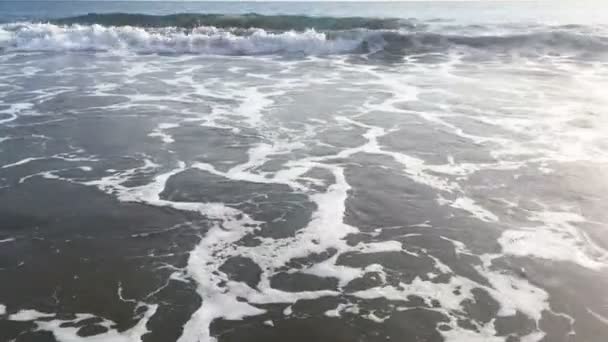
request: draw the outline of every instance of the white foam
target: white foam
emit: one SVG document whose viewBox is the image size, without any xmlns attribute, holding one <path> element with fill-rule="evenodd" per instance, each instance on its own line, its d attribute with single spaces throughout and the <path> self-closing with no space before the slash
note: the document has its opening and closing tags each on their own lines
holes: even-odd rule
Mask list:
<svg viewBox="0 0 608 342">
<path fill-rule="evenodd" d="M 460 241 L 448 238 L 444 236 L 439 237 L 443 240 L 449 241 L 454 247 L 454 249 L 457 255 L 465 254 L 466 255 L 473 255 L 471 251 L 467 248 L 465 244 Z"/>
<path fill-rule="evenodd" d="M 199 27 L 187 32 L 174 28 L 147 29 L 129 26 L 121 27 L 106 27 L 98 25 L 85 26 L 81 25 L 63 26 L 48 24 L 21 23 L 0 25 L 0 46 L 13 51 L 56 51 L 77 50 L 150 52 L 215 54 L 226 55 L 289 53 L 324 54 L 346 52 L 352 51 L 359 46 L 361 39 L 328 39 L 324 33 L 314 31 L 273 33 L 258 29 L 249 30 L 249 35 L 237 35 L 228 30 L 219 29 L 212 27 Z"/>
<path fill-rule="evenodd" d="M 588 312 L 595 318 L 602 323 L 606 325 L 608 325 L 608 318 L 605 318 L 607 317 L 601 315 L 594 311 L 589 308 L 587 308 L 587 312 Z"/>
<path fill-rule="evenodd" d="M 77 333 L 80 327 L 66 326 L 65 323 L 76 323 L 88 319 L 98 317 L 88 313 L 75 313 L 76 318 L 72 320 L 50 319 L 57 315 L 53 313 L 44 313 L 32 309 L 22 310 L 14 314 L 9 315 L 8 320 L 24 322 L 29 321 L 34 322 L 37 330 L 51 332 L 58 342 L 141 342 L 144 335 L 149 332 L 146 326 L 152 316 L 156 313 L 157 305 L 149 305 L 141 303 L 137 307 L 145 306 L 146 310 L 141 316 L 136 325 L 129 329 L 122 331 L 115 330 L 116 323 L 100 317 L 102 322 L 97 323 L 108 330 L 103 333 L 86 337 L 81 336 Z M 0 310 L 5 310 L 4 306 L 0 304 Z M 0 311 L 0 315 L 5 314 L 5 311 Z"/>
<path fill-rule="evenodd" d="M 608 265 L 608 252 L 591 241 L 582 230 L 578 229 L 574 224 L 587 222 L 582 216 L 567 212 L 552 212 L 544 211 L 535 213 L 529 218 L 534 221 L 541 221 L 543 225 L 504 231 L 498 241 L 502 248 L 503 253 L 518 256 L 528 256 L 557 261 L 568 261 L 590 269 L 599 269 Z"/>
<path fill-rule="evenodd" d="M 16 120 L 21 112 L 23 112 L 32 108 L 34 104 L 28 103 L 10 103 L 8 109 L 0 110 L 0 114 L 6 114 L 8 115 L 7 119 L 0 115 L 0 124 L 4 124 Z M 0 27 L 0 36 L 2 30 Z M 4 104 L 2 101 L 0 104 Z"/>
<path fill-rule="evenodd" d="M 15 238 L 8 238 L 0 240 L 0 243 L 5 243 L 12 242 L 16 240 Z"/>
<path fill-rule="evenodd" d="M 382 87 L 382 96 L 372 97 L 363 108 L 357 108 L 357 116 L 345 117 L 352 109 L 331 111 L 345 116 L 305 120 L 307 127 L 301 130 L 284 127 L 272 114 L 283 102 L 288 87 L 310 86 L 305 75 L 295 81 L 274 80 L 272 85 L 264 85 L 268 78 L 255 76 L 256 84 L 195 80 L 193 69 L 167 81 L 166 85 L 192 88 L 192 92 L 157 98 L 146 94 L 132 96 L 130 104 L 154 100 L 165 101 L 179 100 L 189 104 L 199 97 L 213 97 L 226 103 L 214 104 L 208 117 L 185 109 L 186 121 L 237 132 L 242 128 L 253 129 L 259 141 L 248 150 L 248 161 L 226 170 L 204 161 L 190 165 L 179 161 L 170 171 L 149 160 L 138 167 L 122 171 L 107 170 L 107 176 L 84 184 L 97 187 L 121 200 L 196 212 L 208 218 L 211 226 L 191 253 L 186 269 L 176 269 L 166 282 L 195 280 L 202 304 L 184 327 L 180 342 L 213 341 L 208 328 L 215 319 L 236 320 L 265 313 L 257 304 L 285 303 L 284 315 L 293 315 L 292 305 L 300 300 L 334 296 L 346 301 L 343 290 L 348 283 L 369 273 L 378 274 L 381 282 L 377 287 L 354 293 L 355 300 L 381 298 L 397 301 L 407 300 L 409 295 L 420 296 L 430 306 L 435 299 L 442 305 L 432 309 L 446 315 L 452 330 L 440 332 L 447 341 L 504 341 L 507 337 L 497 337 L 492 323 L 473 322 L 478 331 L 460 328 L 456 321 L 463 316 L 462 301 L 475 299 L 471 291 L 476 288 L 485 289 L 500 305 L 500 317 L 521 311 L 538 322 L 543 311 L 550 310 L 546 292 L 514 274 L 500 271 L 492 266 L 492 260 L 505 254 L 558 259 L 557 248 L 568 251 L 566 258 L 586 267 L 594 268 L 603 262 L 599 247 L 591 245 L 587 237 L 576 230 L 573 223 L 583 223 L 583 218 L 570 216 L 555 218 L 539 213 L 535 218 L 543 228 L 507 229 L 501 238 L 503 253 L 481 256 L 484 264 L 475 266 L 480 276 L 488 279 L 489 286 L 455 274 L 451 268 L 425 250 L 407 251 L 404 243 L 397 241 L 363 242 L 351 247 L 344 239 L 350 234 L 360 234 L 358 228 L 343 222 L 350 188 L 347 177 L 348 158 L 360 153 L 383 156 L 392 159 L 405 177 L 438 192 L 443 204 L 463 211 L 480 220 L 492 223 L 499 220 L 498 216 L 480 205 L 467 191 L 466 180 L 477 172 L 488 170 L 512 170 L 528 163 L 506 160 L 484 163 L 466 163 L 451 155 L 441 156 L 439 164 L 432 164 L 416 154 L 392 150 L 380 143 L 382 137 L 397 131 L 401 122 L 391 128 L 369 123 L 362 116 L 381 111 L 416 117 L 474 144 L 496 144 L 495 157 L 518 156 L 535 150 L 529 145 L 512 144 L 507 138 L 476 135 L 464 131 L 446 117 L 460 115 L 458 105 L 438 104 L 438 112 L 406 110 L 404 105 L 420 100 L 426 89 L 415 84 L 407 73 L 382 74 L 373 67 L 360 65 L 341 71 L 370 75 L 371 81 L 361 85 Z M 316 204 L 311 220 L 293 236 L 280 239 L 259 237 L 259 246 L 244 246 L 236 242 L 244 237 L 257 232 L 261 224 L 244 213 L 224 203 L 208 203 L 169 201 L 160 197 L 168 179 L 190 168 L 196 168 L 233 181 L 286 185 Z M 398 252 L 433 259 L 432 277 L 442 274 L 451 275 L 449 283 L 432 283 L 421 275 L 410 283 L 388 286 L 383 265 L 375 264 L 362 268 L 337 265 L 338 257 L 346 253 L 374 253 Z M 273 289 L 269 280 L 278 272 L 283 272 L 290 259 L 326 252 L 331 249 L 337 253 L 327 260 L 289 269 L 290 273 L 304 273 L 338 280 L 337 290 L 290 292 Z M 339 128 L 351 133 L 362 131 L 363 144 L 332 153 L 299 158 L 312 142 L 321 146 L 317 133 L 337 122 Z M 219 269 L 225 261 L 236 256 L 248 258 L 261 268 L 260 282 L 255 288 L 233 280 Z M 107 35 L 109 44 L 139 32 L 107 28 L 95 33 L 77 32 L 78 27 L 60 28 L 48 37 L 53 40 L 91 35 L 96 39 Z M 304 174 L 318 168 L 332 174 L 336 181 L 323 190 L 314 190 L 311 184 L 325 184 Z M 150 135 L 168 143 L 173 143 L 173 137 L 166 132 L 180 124 L 177 115 L 169 119 L 178 123 L 159 124 Z M 263 167 L 277 156 L 288 159 L 279 172 L 262 171 Z M 359 308 L 352 303 L 343 303 L 325 315 L 340 317 L 343 312 L 356 312 Z M 463 242 L 441 237 L 452 244 L 457 255 L 474 255 Z M 152 51 L 157 48 L 155 38 L 148 41 L 147 32 L 133 41 L 136 51 L 149 42 Z M 152 70 L 144 63 L 136 63 L 127 76 L 133 78 Z M 150 184 L 129 186 L 129 180 L 156 173 Z M 536 341 L 542 339 L 542 332 L 533 331 L 521 341 Z M 381 238 L 384 230 L 404 227 L 380 227 L 366 236 Z M 438 230 L 441 226 L 433 227 L 428 220 L 410 227 Z M 377 322 L 387 319 L 372 312 L 361 317 Z M 427 69 L 407 69 L 413 73 L 437 74 L 431 67 Z M 586 156 L 579 146 L 568 151 L 570 156 Z M 335 79 L 328 77 L 314 82 L 335 86 Z M 280 64 L 282 71 L 301 76 L 287 64 Z M 47 171 L 37 175 L 59 178 L 54 172 Z M 230 67 L 230 72 L 239 73 L 247 68 Z M 176 42 L 161 42 L 172 47 L 183 48 Z M 72 331 L 62 329 L 64 338 L 71 336 Z M 423 234 L 400 234 L 399 239 Z M 578 253 L 582 242 L 587 246 L 584 253 Z M 357 84 L 349 82 L 350 92 L 357 88 Z M 103 86 L 100 91 L 113 91 L 113 87 Z M 446 89 L 445 98 L 456 95 Z M 60 332 L 54 324 L 48 328 Z M 338 147 L 326 145 L 332 151 Z M 133 44 L 124 48 L 132 51 Z"/>
<path fill-rule="evenodd" d="M 263 240 L 261 245 L 254 247 L 237 247 L 233 243 L 255 229 L 255 222 L 242 213 L 239 220 L 229 220 L 221 226 L 212 227 L 191 254 L 188 265 L 188 271 L 199 285 L 199 294 L 204 300 L 197 312 L 185 326 L 180 342 L 211 340 L 208 327 L 212 320 L 217 318 L 240 319 L 247 316 L 259 314 L 265 312 L 244 302 L 237 301 L 236 297 L 244 298 L 253 303 L 293 303 L 301 299 L 313 299 L 325 296 L 334 296 L 339 293 L 332 291 L 285 292 L 271 288 L 267 275 L 296 257 L 305 257 L 312 253 L 320 253 L 331 247 L 341 250 L 347 247 L 342 238 L 355 229 L 343 223 L 344 205 L 349 187 L 340 168 L 324 166 L 331 170 L 337 182 L 329 187 L 326 193 L 312 194 L 311 198 L 317 205 L 317 209 L 308 225 L 295 237 L 285 241 L 269 239 Z M 227 277 L 218 271 L 223 261 L 234 255 L 249 257 L 261 267 L 263 271 L 261 280 L 255 291 L 243 283 L 228 281 L 223 288 L 218 286 Z M 318 272 L 323 272 L 320 265 Z M 241 173 L 237 174 L 246 177 Z"/>
<path fill-rule="evenodd" d="M 332 317 L 341 317 L 341 313 L 344 309 L 348 307 L 349 305 L 340 303 L 335 309 L 325 311 L 324 314 L 325 316 Z"/>
<path fill-rule="evenodd" d="M 455 200 L 451 202 L 450 206 L 459 209 L 464 210 L 468 212 L 473 216 L 482 221 L 489 222 L 496 222 L 500 219 L 493 213 L 477 204 L 474 200 L 468 197 L 460 197 Z"/>
<path fill-rule="evenodd" d="M 135 187 L 127 187 L 122 184 L 126 182 L 134 175 L 145 170 L 153 170 L 159 166 L 149 160 L 145 160 L 143 166 L 127 170 L 92 181 L 83 183 L 83 184 L 97 187 L 101 190 L 116 195 L 119 200 L 127 202 L 139 202 L 157 206 L 171 207 L 180 210 L 198 212 L 209 217 L 219 219 L 229 218 L 241 213 L 237 210 L 229 208 L 219 203 L 175 202 L 161 199 L 160 194 L 164 189 L 166 183 L 170 177 L 183 171 L 187 168 L 183 162 L 179 162 L 176 168 L 165 173 L 157 175 L 151 183 Z"/>
<path fill-rule="evenodd" d="M 460 341 L 464 340 L 481 341 L 504 341 L 503 337 L 494 337 L 493 323 L 483 324 L 473 321 L 479 331 L 475 333 L 459 327 L 457 321 L 464 300 L 475 300 L 471 291 L 475 288 L 485 289 L 500 305 L 498 316 L 510 316 L 519 311 L 532 318 L 537 322 L 541 319 L 542 313 L 550 309 L 548 302 L 548 294 L 543 290 L 516 276 L 493 269 L 491 263 L 496 258 L 501 255 L 481 255 L 483 264 L 475 267 L 478 273 L 489 281 L 490 286 L 477 283 L 467 278 L 454 274 L 448 266 L 443 264 L 436 258 L 429 255 L 435 262 L 436 266 L 440 272 L 451 274 L 450 282 L 446 283 L 436 283 L 425 281 L 418 277 L 408 284 L 402 283 L 397 286 L 384 285 L 353 293 L 353 296 L 364 299 L 383 298 L 396 301 L 407 301 L 410 295 L 420 296 L 431 307 L 433 299 L 439 301 L 440 307 L 434 310 L 440 311 L 450 319 L 448 323 L 452 329 L 447 332 L 440 330 L 441 334 L 449 341 Z M 524 337 L 526 341 L 539 341 L 545 335 L 537 329 Z M 469 254 L 465 246 L 460 246 L 459 242 L 447 239 L 446 240 L 452 241 L 461 254 Z"/>
<path fill-rule="evenodd" d="M 67 154 L 57 154 L 52 156 L 44 157 L 31 157 L 25 158 L 15 162 L 3 165 L 0 168 L 10 168 L 19 166 L 27 164 L 35 161 L 51 159 L 59 159 L 65 161 L 73 162 L 82 161 L 96 161 L 99 160 L 93 157 L 78 157 L 73 155 Z"/>
<path fill-rule="evenodd" d="M 435 267 L 440 273 L 445 274 L 451 274 L 453 273 L 452 269 L 436 257 L 430 254 L 425 250 L 424 251 L 428 257 L 432 259 L 434 261 Z"/>
<path fill-rule="evenodd" d="M 503 342 L 507 341 L 507 337 L 501 336 L 496 336 L 496 331 L 493 326 L 493 322 L 490 324 L 483 325 L 478 331 L 474 331 L 460 327 L 457 323 L 453 322 L 448 323 L 450 330 L 445 331 L 440 329 L 440 332 L 446 341 L 455 342 Z M 532 340 L 540 342 L 541 338 L 537 339 Z"/>
<path fill-rule="evenodd" d="M 369 289 L 353 293 L 353 296 L 365 299 L 384 298 L 396 301 L 407 301 L 409 295 L 414 295 L 423 298 L 428 305 L 432 306 L 432 300 L 438 300 L 441 304 L 442 309 L 450 311 L 456 311 L 461 309 L 461 302 L 467 298 L 471 298 L 470 291 L 472 287 L 472 283 L 465 278 L 455 277 L 450 278 L 450 283 L 434 283 L 429 281 L 425 281 L 417 277 L 410 284 L 400 283 L 399 287 L 387 286 L 376 287 Z M 460 288 L 460 294 L 454 294 L 453 292 L 457 287 Z"/>
<path fill-rule="evenodd" d="M 148 136 L 153 137 L 158 137 L 166 144 L 170 144 L 174 142 L 174 141 L 173 137 L 169 134 L 165 132 L 167 130 L 173 128 L 179 127 L 179 124 L 171 123 L 160 123 L 150 134 L 149 132 Z"/>
<path fill-rule="evenodd" d="M 256 128 L 262 120 L 262 111 L 274 102 L 268 97 L 283 94 L 283 90 L 272 94 L 262 94 L 259 89 L 255 87 L 247 87 L 249 88 L 241 89 L 238 93 L 242 100 L 238 107 L 234 109 L 233 114 L 245 117 L 249 125 Z"/>
<path fill-rule="evenodd" d="M 2 304 L 0 304 L 0 316 L 3 315 L 7 314 L 6 313 L 6 306 Z"/>
<path fill-rule="evenodd" d="M 19 312 L 12 314 L 9 316 L 9 320 L 16 321 L 33 321 L 42 318 L 54 317 L 56 315 L 52 313 L 46 313 L 40 312 L 36 310 L 30 309 L 26 309 L 24 310 L 20 310 Z"/>
<path fill-rule="evenodd" d="M 310 299 L 339 295 L 337 291 L 307 291 L 290 293 L 270 288 L 269 276 L 294 258 L 307 256 L 313 253 L 320 253 L 332 248 L 338 251 L 334 257 L 301 270 L 302 272 L 319 276 L 338 278 L 340 287 L 368 272 L 379 273 L 382 281 L 386 278 L 381 265 L 370 265 L 363 270 L 336 264 L 336 256 L 346 252 L 370 253 L 392 251 L 403 251 L 402 244 L 396 241 L 375 242 L 349 246 L 343 240 L 346 235 L 358 232 L 357 228 L 344 224 L 343 218 L 347 196 L 350 187 L 345 180 L 343 167 L 324 163 L 324 161 L 348 156 L 366 150 L 369 142 L 364 146 L 343 151 L 334 156 L 312 157 L 287 163 L 284 169 L 274 174 L 256 172 L 256 167 L 266 162 L 271 155 L 290 151 L 292 147 L 283 148 L 276 144 L 260 144 L 249 150 L 249 160 L 225 172 L 219 171 L 209 164 L 195 163 L 194 167 L 234 180 L 286 184 L 297 190 L 302 188 L 297 179 L 311 168 L 324 168 L 334 175 L 335 183 L 329 186 L 325 193 L 313 193 L 308 196 L 317 206 L 308 225 L 300 230 L 295 237 L 284 239 L 261 239 L 261 244 L 254 247 L 239 246 L 234 243 L 255 229 L 256 224 L 242 213 L 238 214 L 239 219 L 229 219 L 230 215 L 223 216 L 224 223 L 210 229 L 190 256 L 187 273 L 199 284 L 199 294 L 203 298 L 202 305 L 185 326 L 181 341 L 212 340 L 206 327 L 216 318 L 240 319 L 252 315 L 258 315 L 263 311 L 247 303 L 263 304 L 280 302 L 293 303 L 301 299 Z M 223 262 L 234 255 L 249 258 L 262 268 L 261 280 L 255 290 L 243 283 L 230 280 L 219 269 Z M 381 130 L 372 128 L 366 136 L 371 140 Z M 285 311 L 285 315 L 292 314 L 289 306 Z M 247 301 L 236 301 L 237 296 Z M 452 292 L 445 290 L 446 298 Z M 217 287 L 221 282 L 224 287 Z"/>
<path fill-rule="evenodd" d="M 453 191 L 458 189 L 458 185 L 440 177 L 429 173 L 432 168 L 427 165 L 424 160 L 399 152 L 388 151 L 382 148 L 377 139 L 389 133 L 383 128 L 366 124 L 344 117 L 337 117 L 339 121 L 368 129 L 363 135 L 367 139 L 367 143 L 359 147 L 341 151 L 338 156 L 344 158 L 362 152 L 372 154 L 385 155 L 390 157 L 404 166 L 404 172 L 408 177 L 417 182 L 442 191 Z"/>
<path fill-rule="evenodd" d="M 337 255 L 327 260 L 316 264 L 312 266 L 303 270 L 302 269 L 302 273 L 314 275 L 323 278 L 337 278 L 339 281 L 339 286 L 342 287 L 347 285 L 351 281 L 362 276 L 366 272 L 360 269 L 346 266 L 342 265 L 336 265 Z"/>
<path fill-rule="evenodd" d="M 28 157 L 30 158 L 25 158 L 16 162 L 11 163 L 3 165 L 2 166 L 1 168 L 9 168 L 22 165 L 38 160 L 43 160 L 47 158 L 45 157 Z"/>
<path fill-rule="evenodd" d="M 486 277 L 492 286 L 491 288 L 486 288 L 489 292 L 501 305 L 498 315 L 503 316 L 515 315 L 517 311 L 521 312 L 532 318 L 538 322 L 541 318 L 542 314 L 544 310 L 549 310 L 548 295 L 544 290 L 533 285 L 524 279 L 517 278 L 511 274 L 491 270 L 477 265 L 476 269 L 485 277 Z"/>
<path fill-rule="evenodd" d="M 470 291 L 477 287 L 485 289 L 501 304 L 501 314 L 506 315 L 521 311 L 537 319 L 548 306 L 546 293 L 522 280 L 512 280 L 511 276 L 490 270 L 489 266 L 478 267 L 478 272 L 489 280 L 492 286 L 488 287 L 459 276 L 453 275 L 449 283 L 435 283 L 417 278 L 410 284 L 400 284 L 399 288 L 386 285 L 386 276 L 381 265 L 371 265 L 363 270 L 336 264 L 337 256 L 346 252 L 368 253 L 392 251 L 404 251 L 402 243 L 395 241 L 364 243 L 353 246 L 347 245 L 343 239 L 346 235 L 359 232 L 356 228 L 343 223 L 345 204 L 350 187 L 346 181 L 343 167 L 326 162 L 336 159 L 346 158 L 357 153 L 385 154 L 404 164 L 407 177 L 445 192 L 460 191 L 456 184 L 435 175 L 432 166 L 419 159 L 381 149 L 376 139 L 387 132 L 380 127 L 372 126 L 348 119 L 341 118 L 342 122 L 366 128 L 364 135 L 367 141 L 361 146 L 345 149 L 334 155 L 305 158 L 288 162 L 282 170 L 273 174 L 257 172 L 256 168 L 266 162 L 273 154 L 283 150 L 272 144 L 260 144 L 249 150 L 249 160 L 225 172 L 219 171 L 210 164 L 198 163 L 192 166 L 232 180 L 286 184 L 296 190 L 305 189 L 298 181 L 300 176 L 313 168 L 322 168 L 331 172 L 337 181 L 323 193 L 313 193 L 308 196 L 317 205 L 317 209 L 308 225 L 299 231 L 296 237 L 276 240 L 263 237 L 260 245 L 253 247 L 238 246 L 233 243 L 254 230 L 255 223 L 244 224 L 249 218 L 241 213 L 240 220 L 228 220 L 229 228 L 217 226 L 211 229 L 191 254 L 187 273 L 199 283 L 199 293 L 203 299 L 203 304 L 186 325 L 180 342 L 204 341 L 213 340 L 206 327 L 216 318 L 240 319 L 252 315 L 258 315 L 264 311 L 248 304 L 281 303 L 294 303 L 301 299 L 311 299 L 338 295 L 341 291 L 309 291 L 289 293 L 270 288 L 269 277 L 293 258 L 303 257 L 332 248 L 337 250 L 337 254 L 331 258 L 298 271 L 322 277 L 338 278 L 340 288 L 369 272 L 378 272 L 384 284 L 352 295 L 364 299 L 382 298 L 399 301 L 408 300 L 409 295 L 421 296 L 430 307 L 434 299 L 441 303 L 439 310 L 447 315 L 453 328 L 451 333 L 444 335 L 457 342 L 459 337 L 470 335 L 480 340 L 493 334 L 491 325 L 480 325 L 480 333 L 466 332 L 459 328 L 456 322 L 464 300 L 475 300 Z M 261 280 L 255 290 L 243 283 L 233 281 L 218 270 L 219 266 L 231 256 L 240 256 L 252 259 L 262 270 Z M 481 219 L 493 222 L 497 217 L 475 204 L 473 200 L 462 197 L 454 206 L 465 209 Z M 453 274 L 452 270 L 438 259 L 433 257 L 436 269 L 442 273 Z M 337 317 L 353 305 L 345 304 L 324 314 Z M 471 254 L 461 242 L 445 238 L 454 244 L 457 254 Z M 384 318 L 369 315 L 368 319 L 378 321 Z M 246 300 L 237 303 L 236 297 Z M 533 338 L 537 331 L 527 336 Z M 462 174 L 460 171 L 445 171 Z M 287 310 L 285 314 L 291 314 L 291 309 Z"/>
<path fill-rule="evenodd" d="M 401 242 L 388 240 L 388 241 L 377 242 L 373 242 L 362 244 L 360 244 L 355 247 L 359 252 L 364 253 L 374 253 L 389 252 L 402 251 L 403 247 Z"/>
<path fill-rule="evenodd" d="M 69 327 L 62 326 L 64 323 L 73 321 L 59 319 L 47 321 L 40 321 L 36 322 L 38 329 L 51 332 L 59 342 L 141 342 L 144 335 L 150 331 L 146 327 L 151 317 L 154 315 L 157 309 L 157 305 L 146 305 L 147 309 L 135 326 L 127 330 L 121 332 L 111 328 L 115 323 L 104 319 L 100 324 L 109 330 L 104 333 L 87 337 L 83 337 L 78 334 L 79 327 Z M 77 314 L 77 320 L 81 320 L 94 317 L 93 315 L 87 314 Z"/>
<path fill-rule="evenodd" d="M 370 312 L 370 313 L 362 317 L 377 323 L 382 323 L 388 319 L 390 318 L 390 316 L 386 316 L 382 318 L 376 315 L 375 312 Z"/>
<path fill-rule="evenodd" d="M 44 171 L 42 172 L 36 173 L 25 176 L 19 179 L 19 184 L 23 183 L 29 179 L 33 178 L 34 177 L 39 177 L 37 176 L 47 179 L 59 179 L 70 182 L 70 180 L 62 178 L 54 173 L 57 172 L 66 171 L 70 169 L 59 169 L 57 170 Z"/>
</svg>

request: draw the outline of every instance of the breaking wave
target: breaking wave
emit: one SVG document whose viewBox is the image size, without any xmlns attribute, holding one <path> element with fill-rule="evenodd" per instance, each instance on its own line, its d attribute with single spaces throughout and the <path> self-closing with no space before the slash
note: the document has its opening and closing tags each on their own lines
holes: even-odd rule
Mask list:
<svg viewBox="0 0 608 342">
<path fill-rule="evenodd" d="M 519 31 L 497 35 L 488 34 L 488 29 L 480 29 L 476 33 L 458 34 L 415 29 L 411 21 L 397 19 L 329 18 L 298 16 L 263 16 L 255 14 L 238 16 L 210 15 L 190 15 L 156 16 L 117 14 L 105 15 L 91 14 L 85 16 L 61 19 L 51 23 L 12 23 L 0 25 L 0 49 L 10 51 L 123 51 L 141 53 L 176 53 L 231 55 L 295 54 L 316 55 L 359 53 L 385 53 L 401 55 L 434 52 L 449 52 L 453 51 L 533 54 L 537 55 L 558 54 L 578 55 L 602 54 L 608 52 L 608 37 L 597 34 L 584 34 L 574 29 L 560 28 L 550 28 L 523 33 Z"/>
<path fill-rule="evenodd" d="M 360 44 L 360 40 L 343 38 L 329 39 L 327 34 L 311 30 L 303 31 L 269 32 L 262 29 L 254 29 L 238 31 L 209 27 L 200 27 L 190 30 L 175 28 L 165 28 L 149 29 L 131 26 L 117 27 L 108 27 L 97 25 L 80 25 L 60 26 L 53 24 L 9 24 L 0 28 L 0 46 L 12 51 L 71 51 L 85 50 L 94 51 L 130 51 L 144 53 L 178 53 L 236 55 L 251 55 L 285 53 L 324 54 L 344 53 L 354 51 Z"/>
</svg>

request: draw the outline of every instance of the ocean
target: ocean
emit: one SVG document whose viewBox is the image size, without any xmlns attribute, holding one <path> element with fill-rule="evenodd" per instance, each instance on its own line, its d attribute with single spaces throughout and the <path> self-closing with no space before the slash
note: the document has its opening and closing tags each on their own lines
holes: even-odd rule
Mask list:
<svg viewBox="0 0 608 342">
<path fill-rule="evenodd" d="M 452 342 L 608 341 L 608 6 L 602 2 L 547 1 L 541 2 L 276 2 L 0 1 L 0 341 L 25 342 L 311 342 L 447 341 Z"/>
</svg>

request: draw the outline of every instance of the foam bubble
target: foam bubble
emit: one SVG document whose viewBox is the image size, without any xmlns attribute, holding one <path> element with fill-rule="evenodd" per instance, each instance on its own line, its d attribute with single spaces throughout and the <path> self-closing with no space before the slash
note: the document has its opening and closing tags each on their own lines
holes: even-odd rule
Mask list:
<svg viewBox="0 0 608 342">
<path fill-rule="evenodd" d="M 283 311 L 283 315 L 286 316 L 290 316 L 293 312 L 292 306 L 290 305 L 291 306 L 287 306 Z"/>
<path fill-rule="evenodd" d="M 150 133 L 147 135 L 151 137 L 156 137 L 160 138 L 162 142 L 166 144 L 170 144 L 174 142 L 174 140 L 172 136 L 165 132 L 167 130 L 173 128 L 179 127 L 179 124 L 171 123 L 161 123 Z"/>
<path fill-rule="evenodd" d="M 540 221 L 543 225 L 504 231 L 498 241 L 502 248 L 503 253 L 518 256 L 531 256 L 548 260 L 572 262 L 586 268 L 597 270 L 606 266 L 608 261 L 608 252 L 591 241 L 582 230 L 578 229 L 574 224 L 586 222 L 585 218 L 579 215 L 567 212 L 552 212 L 545 211 L 534 213 L 530 219 L 534 221 Z"/>
<path fill-rule="evenodd" d="M 377 242 L 372 242 L 358 245 L 355 247 L 359 252 L 364 253 L 370 253 L 393 252 L 398 252 L 403 250 L 402 243 L 398 241 L 394 241 L 388 240 L 389 241 Z"/>
<path fill-rule="evenodd" d="M 496 336 L 496 331 L 493 324 L 487 324 L 482 326 L 481 328 L 474 331 L 461 327 L 457 324 L 450 322 L 449 326 L 451 330 L 441 330 L 441 334 L 445 339 L 446 341 L 459 342 L 463 341 L 472 342 L 508 342 L 507 337 L 500 336 Z M 536 338 L 527 341 L 540 341 L 542 337 L 541 335 L 540 338 Z"/>
<path fill-rule="evenodd" d="M 89 313 L 75 313 L 75 319 L 70 320 L 58 319 L 50 319 L 57 315 L 53 313 L 44 313 L 32 309 L 22 310 L 16 313 L 9 315 L 8 320 L 23 322 L 34 322 L 37 330 L 51 332 L 58 342 L 141 342 L 143 336 L 149 332 L 146 326 L 152 316 L 156 313 L 157 305 L 148 305 L 143 303 L 139 303 L 137 308 L 145 307 L 146 309 L 135 326 L 129 329 L 122 331 L 115 330 L 116 323 Z M 78 334 L 79 328 L 65 323 L 76 323 L 93 318 L 100 318 L 101 322 L 95 323 L 107 329 L 105 333 L 85 337 Z M 4 306 L 0 305 L 0 310 L 4 310 Z M 5 312 L 0 312 L 1 316 Z"/>
<path fill-rule="evenodd" d="M 470 213 L 475 217 L 482 221 L 489 222 L 495 222 L 499 221 L 498 217 L 494 214 L 486 209 L 477 204 L 473 199 L 466 197 L 460 197 L 455 200 L 451 202 L 450 206 L 459 209 L 464 210 Z"/>
<path fill-rule="evenodd" d="M 11 103 L 8 108 L 0 111 L 0 124 L 5 124 L 14 121 L 18 118 L 18 114 L 19 114 L 32 108 L 34 104 L 28 103 Z M 8 115 L 8 117 L 5 117 L 1 114 Z M 2 31 L 0 27 L 0 36 Z"/>
<path fill-rule="evenodd" d="M 341 312 L 346 308 L 350 306 L 347 304 L 340 304 L 334 309 L 325 311 L 324 314 L 325 316 L 332 317 L 341 317 Z"/>
<path fill-rule="evenodd" d="M 314 265 L 301 271 L 302 273 L 314 275 L 323 278 L 338 278 L 340 287 L 346 286 L 351 281 L 364 275 L 367 271 L 356 268 L 340 265 L 336 265 L 337 255 L 325 261 L 314 264 Z"/>
<path fill-rule="evenodd" d="M 98 159 L 91 157 L 78 157 L 73 154 L 65 153 L 53 155 L 46 157 L 31 157 L 25 158 L 15 162 L 3 165 L 0 168 L 4 169 L 9 168 L 20 166 L 33 162 L 42 160 L 53 159 L 57 159 L 70 162 L 89 161 L 98 161 Z"/>
<path fill-rule="evenodd" d="M 16 313 L 12 314 L 9 316 L 9 320 L 16 321 L 32 321 L 36 320 L 40 318 L 54 317 L 56 315 L 52 313 L 45 313 L 32 309 L 24 309 L 26 310 L 21 310 Z"/>
</svg>

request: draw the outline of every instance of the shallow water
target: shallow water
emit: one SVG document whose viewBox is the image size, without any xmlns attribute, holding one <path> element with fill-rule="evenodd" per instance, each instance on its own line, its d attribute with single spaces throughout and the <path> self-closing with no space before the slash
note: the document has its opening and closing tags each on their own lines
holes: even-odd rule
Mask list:
<svg viewBox="0 0 608 342">
<path fill-rule="evenodd" d="M 606 202 L 608 198 L 608 96 L 607 28 L 594 22 L 604 12 L 561 5 L 542 10 L 537 3 L 380 4 L 228 3 L 33 3 L 1 2 L 0 61 L 0 341 L 285 341 L 604 341 L 608 335 Z M 85 15 L 118 11 L 145 14 L 137 16 Z M 260 14 L 228 17 L 219 14 L 252 13 Z M 168 16 L 195 12 L 215 15 Z"/>
</svg>

